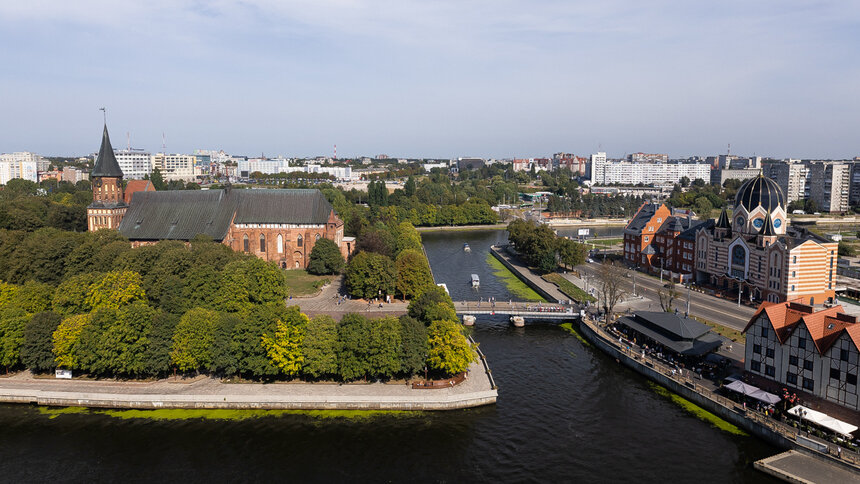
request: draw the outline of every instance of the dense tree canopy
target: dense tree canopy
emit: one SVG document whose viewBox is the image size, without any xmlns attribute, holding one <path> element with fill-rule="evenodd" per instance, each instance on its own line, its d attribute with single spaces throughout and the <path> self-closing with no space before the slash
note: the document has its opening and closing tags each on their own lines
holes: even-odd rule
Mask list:
<svg viewBox="0 0 860 484">
<path fill-rule="evenodd" d="M 312 274 L 322 275 L 329 274 L 338 274 L 343 270 L 345 263 L 343 256 L 340 249 L 334 241 L 326 238 L 322 238 L 316 241 L 309 257 L 309 261 L 307 271 Z"/>
</svg>

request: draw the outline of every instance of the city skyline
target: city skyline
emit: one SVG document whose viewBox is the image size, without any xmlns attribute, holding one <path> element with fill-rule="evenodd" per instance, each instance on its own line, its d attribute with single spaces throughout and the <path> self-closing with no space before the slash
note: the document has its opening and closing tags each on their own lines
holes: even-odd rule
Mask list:
<svg viewBox="0 0 860 484">
<path fill-rule="evenodd" d="M 583 155 L 601 150 L 616 158 L 636 151 L 669 153 L 672 158 L 725 153 L 730 142 L 733 153 L 784 158 L 851 158 L 860 155 L 852 129 L 860 108 L 857 84 L 860 7 L 842 2 L 774 2 L 711 4 L 668 1 L 642 7 L 636 2 L 482 2 L 465 5 L 453 2 L 301 2 L 282 5 L 277 2 L 133 2 L 13 2 L 0 6 L 0 40 L 17 47 L 0 54 L 7 68 L 0 76 L 0 89 L 14 96 L 5 96 L 0 131 L 1 152 L 31 151 L 46 155 L 80 155 L 93 153 L 92 132 L 101 128 L 103 105 L 116 147 L 123 147 L 129 131 L 132 146 L 158 152 L 164 132 L 168 153 L 191 153 L 195 149 L 222 149 L 229 153 L 298 156 L 331 155 L 335 143 L 342 158 L 383 153 L 403 157 L 444 158 L 471 155 L 504 158 L 540 156 L 563 150 Z"/>
</svg>

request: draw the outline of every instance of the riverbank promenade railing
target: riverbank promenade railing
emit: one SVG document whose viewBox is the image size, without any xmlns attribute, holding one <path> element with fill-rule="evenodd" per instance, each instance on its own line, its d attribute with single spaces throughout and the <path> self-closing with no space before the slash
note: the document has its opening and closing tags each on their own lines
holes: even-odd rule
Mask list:
<svg viewBox="0 0 860 484">
<path fill-rule="evenodd" d="M 810 436 L 803 437 L 827 447 L 827 452 L 806 446 L 798 440 L 800 430 L 752 409 L 746 408 L 737 402 L 715 392 L 699 383 L 692 375 L 698 375 L 689 370 L 681 369 L 661 359 L 642 353 L 642 349 L 636 349 L 633 343 L 625 339 L 622 334 L 611 332 L 592 320 L 586 318 L 581 322 L 587 325 L 596 335 L 625 355 L 632 361 L 657 371 L 667 378 L 687 387 L 705 398 L 779 434 L 788 440 L 795 442 L 809 452 L 832 458 L 838 458 L 860 470 L 860 454 L 843 447 L 843 452 L 839 453 L 835 444 Z"/>
<path fill-rule="evenodd" d="M 534 302 L 521 302 L 505 301 L 501 302 L 487 301 L 454 301 L 456 314 L 485 315 L 501 315 L 520 316 L 536 318 L 559 319 L 574 319 L 580 316 L 578 307 Z"/>
</svg>

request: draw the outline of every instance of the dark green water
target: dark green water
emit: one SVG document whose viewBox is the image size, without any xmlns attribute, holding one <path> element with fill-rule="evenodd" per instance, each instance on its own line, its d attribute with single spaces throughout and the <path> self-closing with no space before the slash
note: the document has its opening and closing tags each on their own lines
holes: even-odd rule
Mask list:
<svg viewBox="0 0 860 484">
<path fill-rule="evenodd" d="M 232 421 L 196 419 L 177 421 L 117 418 L 98 414 L 73 414 L 50 417 L 29 406 L 0 406 L 0 482 L 61 481 L 161 481 L 426 482 L 768 482 L 768 477 L 753 470 L 751 463 L 778 451 L 755 439 L 723 432 L 696 418 L 652 390 L 643 379 L 551 324 L 532 324 L 514 329 L 501 317 L 478 321 L 474 335 L 487 355 L 501 390 L 497 405 L 472 410 L 352 419 L 327 419 L 298 415 Z M 455 298 L 469 294 L 468 275 L 485 264 L 486 248 L 505 237 L 504 231 L 422 234 L 437 278 L 463 282 L 449 285 Z M 481 275 L 483 297 L 510 298 L 486 268 Z M 469 242 L 473 250 L 469 257 L 462 257 L 462 243 Z"/>
</svg>

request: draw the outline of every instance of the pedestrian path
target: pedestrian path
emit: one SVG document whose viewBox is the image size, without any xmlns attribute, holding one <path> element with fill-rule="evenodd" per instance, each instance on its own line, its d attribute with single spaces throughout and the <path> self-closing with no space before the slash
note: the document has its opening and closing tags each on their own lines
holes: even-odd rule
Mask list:
<svg viewBox="0 0 860 484">
<path fill-rule="evenodd" d="M 312 317 L 321 314 L 327 314 L 338 320 L 344 315 L 350 313 L 359 313 L 371 317 L 398 315 L 406 314 L 408 303 L 396 300 L 390 303 L 382 301 L 380 306 L 380 300 L 375 301 L 347 298 L 347 294 L 343 284 L 344 276 L 340 275 L 334 278 L 332 282 L 321 290 L 319 294 L 311 297 L 293 298 L 287 300 L 287 306 L 298 306 L 302 312 Z"/>
<path fill-rule="evenodd" d="M 511 255 L 505 248 L 493 246 L 491 250 L 511 266 L 518 277 L 527 279 L 530 283 L 540 288 L 553 299 L 551 302 L 566 302 L 569 298 L 558 289 L 558 286 L 543 279 L 517 257 Z"/>
</svg>

